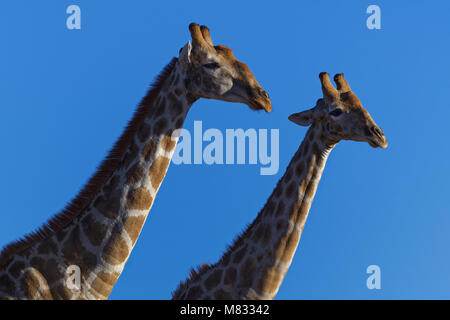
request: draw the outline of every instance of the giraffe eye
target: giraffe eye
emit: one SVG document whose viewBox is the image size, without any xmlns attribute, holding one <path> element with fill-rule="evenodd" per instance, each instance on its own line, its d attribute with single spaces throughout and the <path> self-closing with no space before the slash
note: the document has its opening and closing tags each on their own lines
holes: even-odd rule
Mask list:
<svg viewBox="0 0 450 320">
<path fill-rule="evenodd" d="M 331 115 L 336 117 L 342 114 L 344 112 L 340 109 L 339 108 L 335 109 L 329 113 Z"/>
<path fill-rule="evenodd" d="M 204 64 L 203 67 L 209 69 L 217 69 L 219 66 L 219 64 L 215 62 L 211 62 L 211 63 Z"/>
</svg>

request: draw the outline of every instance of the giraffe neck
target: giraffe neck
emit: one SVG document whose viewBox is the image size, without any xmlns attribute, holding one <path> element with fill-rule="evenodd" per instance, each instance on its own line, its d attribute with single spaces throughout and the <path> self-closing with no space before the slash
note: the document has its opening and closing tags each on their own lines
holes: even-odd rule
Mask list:
<svg viewBox="0 0 450 320">
<path fill-rule="evenodd" d="M 303 141 L 264 207 L 249 227 L 237 238 L 233 244 L 216 264 L 192 272 L 191 277 L 174 292 L 173 299 L 273 299 L 277 292 L 290 265 L 299 242 L 304 225 L 328 156 L 334 145 L 323 142 L 322 131 L 319 125 L 313 124 L 307 133 Z"/>
<path fill-rule="evenodd" d="M 160 83 L 159 90 L 150 92 L 143 100 L 140 108 L 134 116 L 142 119 L 132 121 L 135 127 L 126 142 L 116 168 L 110 172 L 80 212 L 74 216 L 67 225 L 23 250 L 14 254 L 0 271 L 0 295 L 22 298 L 106 299 L 122 271 L 143 226 L 169 165 L 178 137 L 172 134 L 175 129 L 181 128 L 190 107 L 196 99 L 192 98 L 185 88 L 185 77 L 179 62 L 173 62 L 174 66 Z M 73 288 L 71 274 L 66 271 L 72 264 L 80 269 L 80 287 Z M 112 152 L 109 157 L 117 156 Z"/>
</svg>

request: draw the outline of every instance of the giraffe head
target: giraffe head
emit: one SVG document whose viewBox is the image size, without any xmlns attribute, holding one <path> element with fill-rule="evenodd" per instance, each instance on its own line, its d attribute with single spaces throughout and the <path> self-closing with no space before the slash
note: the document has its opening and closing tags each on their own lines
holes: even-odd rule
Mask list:
<svg viewBox="0 0 450 320">
<path fill-rule="evenodd" d="M 187 88 L 194 97 L 201 98 L 216 99 L 231 102 L 240 102 L 245 104 L 254 110 L 264 110 L 267 112 L 271 112 L 271 101 L 266 91 L 262 89 L 247 65 L 237 60 L 234 56 L 232 50 L 222 45 L 213 45 L 209 30 L 206 26 L 200 26 L 195 23 L 190 23 L 189 28 L 192 39 L 192 45 L 189 41 L 180 51 L 180 55 L 179 60 L 186 71 L 187 81 Z"/>
<path fill-rule="evenodd" d="M 360 101 L 355 94 L 351 91 L 350 87 L 344 78 L 344 74 L 337 74 L 333 77 L 338 89 L 335 88 L 330 81 L 328 73 L 322 72 L 319 76 L 322 85 L 323 97 L 317 101 L 316 106 L 311 109 L 298 113 L 292 114 L 288 119 L 299 125 L 308 126 L 315 122 L 320 122 L 325 138 L 332 143 L 336 143 L 341 140 L 350 140 L 368 142 L 371 147 L 377 147 L 386 148 L 388 144 L 383 132 L 376 124 L 368 112 L 362 105 Z"/>
</svg>

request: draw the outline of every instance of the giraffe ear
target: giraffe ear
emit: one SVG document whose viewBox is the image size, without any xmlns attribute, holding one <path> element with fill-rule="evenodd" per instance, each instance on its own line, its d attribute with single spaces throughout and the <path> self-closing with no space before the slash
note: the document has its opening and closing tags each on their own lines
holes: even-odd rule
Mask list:
<svg viewBox="0 0 450 320">
<path fill-rule="evenodd" d="M 191 56 L 192 46 L 190 41 L 188 41 L 184 47 L 180 50 L 179 57 L 179 61 L 180 61 L 185 64 L 189 64 L 191 61 Z"/>
<path fill-rule="evenodd" d="M 313 109 L 308 109 L 310 110 L 302 111 L 304 112 L 295 113 L 289 116 L 288 119 L 293 122 L 301 126 L 309 126 L 312 124 L 313 120 L 313 113 L 314 113 Z"/>
</svg>

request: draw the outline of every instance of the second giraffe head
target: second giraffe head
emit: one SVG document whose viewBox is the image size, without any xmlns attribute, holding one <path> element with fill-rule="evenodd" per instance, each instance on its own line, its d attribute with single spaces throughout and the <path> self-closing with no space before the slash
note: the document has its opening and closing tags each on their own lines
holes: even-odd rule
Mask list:
<svg viewBox="0 0 450 320">
<path fill-rule="evenodd" d="M 388 144 L 384 134 L 380 127 L 376 125 L 369 113 L 362 105 L 358 98 L 351 90 L 343 74 L 335 74 L 334 79 L 337 89 L 331 84 L 328 73 L 322 72 L 319 76 L 322 85 L 323 97 L 317 101 L 316 106 L 311 109 L 298 113 L 293 114 L 288 118 L 295 123 L 304 126 L 308 126 L 314 123 L 318 124 L 322 126 L 323 138 L 330 144 L 334 144 L 342 140 L 350 140 L 367 142 L 374 148 L 379 147 L 386 148 Z"/>
</svg>

